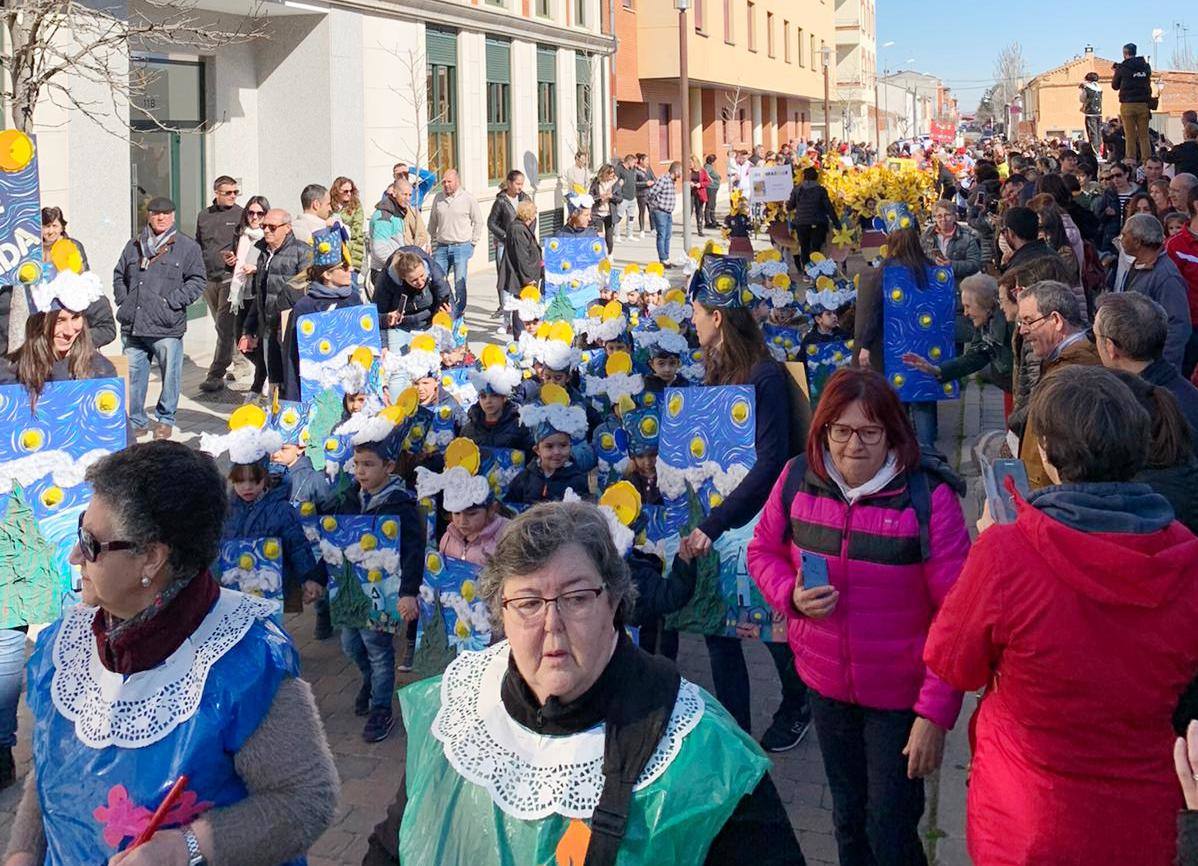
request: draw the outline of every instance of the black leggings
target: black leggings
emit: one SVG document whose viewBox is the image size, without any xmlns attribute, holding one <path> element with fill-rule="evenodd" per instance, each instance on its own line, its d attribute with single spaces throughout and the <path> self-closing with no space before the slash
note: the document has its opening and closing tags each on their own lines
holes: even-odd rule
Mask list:
<svg viewBox="0 0 1198 866">
<path fill-rule="evenodd" d="M 266 380 L 267 374 L 262 342 L 260 340 L 258 345 L 248 353 L 241 353 L 254 365 L 254 374 L 250 393 L 261 393 Z M 252 298 L 244 302 L 236 314 L 234 339 L 238 342 L 243 334 L 245 319 L 248 313 L 248 305 L 254 302 Z"/>
<path fill-rule="evenodd" d="M 825 243 L 829 227 L 825 223 L 817 225 L 797 225 L 796 229 L 800 251 L 795 261 L 801 274 L 810 261 L 811 253 L 821 251 Z"/>
<path fill-rule="evenodd" d="M 705 225 L 704 220 L 704 215 L 705 203 L 696 195 L 692 195 L 692 201 L 694 214 L 696 225 L 696 230 L 700 235 Z"/>
<path fill-rule="evenodd" d="M 614 246 L 614 213 L 610 209 L 608 214 L 604 216 L 594 216 L 594 222 L 599 225 L 602 225 L 608 253 L 612 253 Z"/>
</svg>

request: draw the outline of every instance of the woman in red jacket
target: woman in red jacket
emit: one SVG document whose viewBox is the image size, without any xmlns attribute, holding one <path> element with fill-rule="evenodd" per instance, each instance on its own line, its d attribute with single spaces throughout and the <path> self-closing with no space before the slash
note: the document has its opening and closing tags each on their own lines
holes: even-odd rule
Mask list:
<svg viewBox="0 0 1198 866">
<path fill-rule="evenodd" d="M 1016 522 L 985 528 L 932 628 L 924 653 L 929 668 L 957 689 L 988 688 L 976 714 L 975 748 L 968 794 L 967 831 L 969 852 L 976 866 L 1061 866 L 1065 864 L 1166 866 L 1174 861 L 1174 816 L 1183 803 L 1171 768 L 1172 717 L 1183 691 L 1198 672 L 1198 539 L 1174 519 L 1169 502 L 1145 485 L 1130 482 L 1145 462 L 1150 419 L 1125 385 L 1103 367 L 1067 368 L 1037 386 L 1028 412 L 1052 485 L 1017 503 Z"/>
<path fill-rule="evenodd" d="M 833 799 L 833 816 L 841 866 L 915 866 L 927 863 L 917 828 L 925 805 L 922 778 L 940 766 L 946 732 L 959 714 L 963 694 L 925 669 L 921 652 L 933 616 L 961 570 L 970 544 L 952 473 L 925 465 L 903 406 L 882 375 L 871 370 L 847 369 L 834 373 L 823 390 L 811 427 L 806 456 L 791 461 L 773 488 L 748 549 L 748 570 L 774 609 L 789 615 L 788 637 L 799 675 L 808 686 L 813 719 Z"/>
</svg>

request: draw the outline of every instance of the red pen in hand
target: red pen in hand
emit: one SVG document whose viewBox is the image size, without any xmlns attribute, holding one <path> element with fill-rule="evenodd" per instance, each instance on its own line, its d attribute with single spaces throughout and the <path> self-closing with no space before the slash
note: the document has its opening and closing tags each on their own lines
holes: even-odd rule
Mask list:
<svg viewBox="0 0 1198 866">
<path fill-rule="evenodd" d="M 126 851 L 130 851 L 147 842 L 157 831 L 164 822 L 169 811 L 177 803 L 186 787 L 188 780 L 187 775 L 181 775 L 172 786 L 168 793 L 154 813 L 146 827 L 136 838 Z"/>
</svg>

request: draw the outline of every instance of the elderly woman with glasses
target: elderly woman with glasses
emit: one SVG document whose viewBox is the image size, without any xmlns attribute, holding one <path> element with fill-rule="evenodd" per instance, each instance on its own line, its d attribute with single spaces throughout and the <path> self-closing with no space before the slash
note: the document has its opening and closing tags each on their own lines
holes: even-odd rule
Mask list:
<svg viewBox="0 0 1198 866">
<path fill-rule="evenodd" d="M 82 515 L 71 560 L 82 574 L 81 601 L 40 634 L 28 667 L 27 701 L 34 720 L 33 763 L 9 838 L 5 866 L 121 863 L 125 866 L 197 866 L 201 864 L 304 864 L 304 851 L 332 823 L 338 791 L 337 776 L 309 685 L 298 677 L 299 655 L 291 640 L 270 621 L 271 607 L 261 600 L 219 586 L 208 569 L 217 551 L 227 504 L 224 484 L 212 458 L 177 443 L 156 440 L 107 456 L 87 469 L 93 497 Z M 151 816 L 163 806 L 166 819 L 152 827 Z"/>
<path fill-rule="evenodd" d="M 670 662 L 637 649 L 623 629 L 636 596 L 626 564 L 614 545 L 606 519 L 596 506 L 578 502 L 539 504 L 509 525 L 481 578 L 479 590 L 507 639 L 484 651 L 459 655 L 442 677 L 408 687 L 399 693 L 409 738 L 405 779 L 385 822 L 375 829 L 364 864 L 450 864 L 567 863 L 610 866 L 616 863 L 800 864 L 804 861 L 759 748 L 706 692 L 681 677 Z"/>
<path fill-rule="evenodd" d="M 792 459 L 773 488 L 748 549 L 748 570 L 773 609 L 789 616 L 788 638 L 799 674 L 809 689 L 812 716 L 831 792 L 839 861 L 846 866 L 912 866 L 927 863 L 918 828 L 924 805 L 923 778 L 940 766 L 946 734 L 959 714 L 963 695 L 923 666 L 922 651 L 932 621 L 961 570 L 971 545 L 958 499 L 965 485 L 940 462 L 921 457 L 915 434 L 897 396 L 880 373 L 854 368 L 835 372 L 823 390 L 811 426 L 806 455 Z"/>
</svg>

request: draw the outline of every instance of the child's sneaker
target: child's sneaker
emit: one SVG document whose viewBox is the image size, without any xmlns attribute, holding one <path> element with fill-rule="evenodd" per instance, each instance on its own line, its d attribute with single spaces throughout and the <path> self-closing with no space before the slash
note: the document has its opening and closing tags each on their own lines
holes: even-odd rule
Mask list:
<svg viewBox="0 0 1198 866">
<path fill-rule="evenodd" d="M 368 679 L 361 686 L 355 698 L 354 707 L 354 715 L 360 717 L 366 717 L 370 712 L 370 702 L 372 693 L 371 684 Z"/>
<path fill-rule="evenodd" d="M 401 660 L 397 666 L 397 671 L 401 673 L 407 673 L 412 672 L 415 647 L 415 640 L 406 640 L 405 645 L 404 654 Z"/>
<path fill-rule="evenodd" d="M 372 710 L 362 734 L 364 741 L 368 743 L 375 743 L 386 739 L 394 727 L 395 721 L 391 708 Z"/>
</svg>

